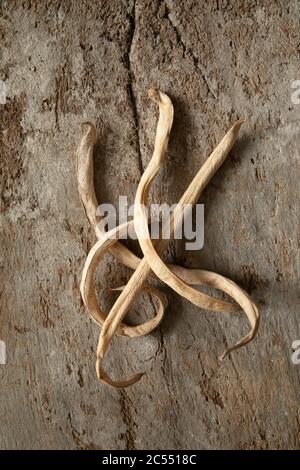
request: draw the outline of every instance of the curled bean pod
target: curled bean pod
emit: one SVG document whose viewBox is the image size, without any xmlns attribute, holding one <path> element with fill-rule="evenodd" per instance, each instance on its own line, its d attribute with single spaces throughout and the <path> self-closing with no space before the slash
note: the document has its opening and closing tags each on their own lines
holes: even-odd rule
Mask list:
<svg viewBox="0 0 300 470">
<path fill-rule="evenodd" d="M 207 310 L 226 312 L 239 311 L 241 306 L 248 318 L 251 326 L 250 332 L 237 343 L 225 351 L 221 358 L 233 350 L 246 344 L 256 335 L 259 324 L 259 311 L 248 295 L 232 281 L 218 274 L 203 270 L 191 270 L 174 265 L 167 265 L 160 258 L 167 247 L 176 227 L 182 222 L 186 205 L 196 203 L 201 193 L 227 156 L 237 137 L 242 121 L 236 122 L 210 156 L 199 171 L 185 192 L 170 219 L 171 232 L 169 238 L 152 242 L 149 232 L 147 218 L 143 210 L 146 204 L 151 183 L 159 169 L 166 151 L 173 120 L 173 107 L 168 95 L 152 88 L 148 95 L 159 104 L 159 116 L 153 156 L 142 177 L 136 193 L 134 220 L 119 226 L 107 233 L 99 225 L 99 218 L 96 211 L 98 206 L 93 183 L 93 149 L 96 139 L 95 127 L 90 123 L 83 124 L 84 132 L 77 153 L 77 172 L 79 193 L 87 216 L 99 240 L 91 249 L 85 264 L 80 288 L 85 305 L 95 321 L 102 325 L 97 350 L 96 372 L 101 381 L 117 388 L 121 388 L 131 385 L 140 379 L 144 373 L 139 373 L 125 380 L 115 381 L 105 371 L 102 363 L 114 334 L 120 334 L 131 337 L 145 335 L 157 327 L 163 317 L 167 303 L 164 294 L 147 284 L 147 277 L 155 275 L 177 292 L 198 306 Z M 94 284 L 94 272 L 103 255 L 108 250 L 118 261 L 135 270 L 126 286 L 122 287 L 122 291 L 108 315 L 103 312 L 98 305 Z M 155 317 L 138 326 L 129 326 L 122 322 L 135 296 L 144 289 L 159 302 Z M 134 224 L 144 258 L 140 259 L 117 240 L 127 231 L 130 224 Z M 192 287 L 194 285 L 209 286 L 225 292 L 235 300 L 236 304 L 220 300 L 198 291 Z"/>
</svg>

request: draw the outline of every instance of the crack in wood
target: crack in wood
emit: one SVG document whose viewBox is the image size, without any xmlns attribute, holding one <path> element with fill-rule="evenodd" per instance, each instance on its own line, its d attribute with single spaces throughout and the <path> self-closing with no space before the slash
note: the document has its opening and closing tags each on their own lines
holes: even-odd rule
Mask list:
<svg viewBox="0 0 300 470">
<path fill-rule="evenodd" d="M 136 438 L 136 434 L 135 427 L 136 429 L 136 424 L 133 418 L 132 407 L 132 402 L 124 388 L 119 391 L 121 411 L 121 416 L 124 423 L 126 427 L 126 431 L 122 435 L 122 437 L 125 441 L 126 450 L 136 450 L 135 442 Z"/>
<path fill-rule="evenodd" d="M 199 70 L 200 74 L 206 85 L 209 93 L 216 99 L 218 98 L 211 86 L 207 77 L 203 66 L 190 48 L 185 44 L 179 31 L 172 18 L 172 12 L 170 7 L 167 2 L 165 3 L 166 17 L 168 20 L 170 25 L 174 31 L 176 35 L 177 42 L 182 46 L 184 56 L 190 59 L 195 69 Z"/>
<path fill-rule="evenodd" d="M 129 34 L 127 50 L 126 55 L 126 65 L 128 72 L 128 91 L 130 100 L 132 107 L 132 113 L 133 117 L 136 136 L 136 148 L 138 156 L 138 160 L 139 168 L 141 175 L 144 171 L 144 168 L 142 158 L 142 153 L 140 144 L 139 131 L 139 119 L 137 105 L 137 99 L 135 95 L 134 90 L 133 84 L 135 80 L 135 76 L 133 71 L 132 62 L 133 48 L 136 29 L 136 3 L 134 1 L 132 11 L 129 17 L 129 23 L 130 27 Z"/>
</svg>

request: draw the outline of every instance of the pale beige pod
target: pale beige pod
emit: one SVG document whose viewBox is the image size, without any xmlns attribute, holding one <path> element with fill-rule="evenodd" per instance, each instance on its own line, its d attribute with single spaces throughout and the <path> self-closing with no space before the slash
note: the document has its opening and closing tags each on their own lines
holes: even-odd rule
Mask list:
<svg viewBox="0 0 300 470">
<path fill-rule="evenodd" d="M 78 190 L 88 218 L 99 240 L 90 251 L 84 269 L 81 284 L 82 297 L 92 317 L 103 327 L 99 337 L 96 368 L 98 377 L 104 382 L 118 388 L 131 385 L 141 378 L 142 372 L 122 381 L 114 381 L 104 370 L 102 362 L 113 335 L 122 334 L 132 337 L 146 334 L 158 325 L 163 317 L 166 304 L 166 299 L 164 295 L 146 283 L 148 276 L 154 273 L 176 291 L 197 305 L 208 310 L 226 312 L 239 310 L 238 306 L 209 296 L 189 286 L 192 285 L 206 285 L 226 292 L 240 305 L 247 315 L 251 325 L 251 331 L 237 343 L 226 351 L 222 356 L 250 341 L 256 334 L 259 323 L 259 316 L 257 308 L 248 295 L 232 281 L 220 275 L 202 270 L 191 270 L 172 265 L 165 265 L 160 258 L 170 240 L 160 240 L 153 244 L 150 238 L 147 219 L 141 209 L 142 204 L 146 204 L 150 185 L 160 166 L 166 150 L 173 120 L 173 107 L 171 101 L 167 95 L 157 90 L 151 89 L 148 94 L 159 104 L 159 116 L 153 156 L 141 179 L 136 196 L 136 210 L 134 216 L 134 224 L 144 256 L 142 261 L 117 240 L 127 228 L 127 223 L 107 233 L 99 229 L 96 211 L 98 205 L 93 184 L 93 149 L 96 139 L 95 127 L 88 122 L 83 126 L 86 130 L 82 137 L 77 154 Z M 118 298 L 107 317 L 98 305 L 94 285 L 94 272 L 106 249 L 110 251 L 120 262 L 136 270 Z M 182 220 L 185 204 L 195 204 L 203 190 L 225 159 L 235 141 L 242 122 L 237 122 L 226 135 L 199 171 L 181 199 L 171 219 L 173 230 Z M 143 288 L 157 299 L 158 305 L 156 316 L 149 321 L 137 326 L 128 326 L 122 322 L 134 298 Z"/>
</svg>

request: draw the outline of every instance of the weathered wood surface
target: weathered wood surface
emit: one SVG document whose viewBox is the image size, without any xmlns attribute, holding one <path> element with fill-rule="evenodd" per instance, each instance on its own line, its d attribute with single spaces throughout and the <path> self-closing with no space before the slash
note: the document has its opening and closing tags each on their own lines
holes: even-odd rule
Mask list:
<svg viewBox="0 0 300 470">
<path fill-rule="evenodd" d="M 7 345 L 7 364 L 1 366 L 0 448 L 118 449 L 235 448 L 243 449 L 298 448 L 300 438 L 300 366 L 291 364 L 292 342 L 300 337 L 299 264 L 299 119 L 300 107 L 291 102 L 291 82 L 299 78 L 299 5 L 298 1 L 173 1 L 169 0 L 105 1 L 12 0 L 0 2 L 1 78 L 7 85 L 8 102 L 0 106 L 1 204 L 1 337 Z M 259 304 L 262 320 L 259 336 L 250 346 L 234 353 L 220 365 L 217 355 L 242 336 L 247 327 L 244 315 L 223 315 L 201 311 L 168 290 L 169 308 L 161 328 L 150 336 L 134 340 L 114 339 L 108 362 L 115 375 L 146 369 L 148 374 L 134 387 L 119 392 L 98 383 L 94 372 L 95 352 L 98 330 L 82 305 L 78 286 L 85 257 L 95 238 L 86 219 L 77 194 L 74 153 L 82 121 L 89 119 L 95 123 L 100 137 L 95 156 L 97 194 L 101 202 L 116 202 L 119 195 L 128 195 L 131 203 L 142 171 L 150 159 L 158 112 L 146 96 L 149 85 L 156 85 L 171 95 L 175 108 L 175 121 L 167 158 L 152 192 L 154 202 L 176 202 L 210 151 L 237 117 L 247 117 L 238 144 L 203 196 L 205 207 L 205 248 L 199 252 L 183 252 L 181 243 L 172 244 L 167 258 L 183 265 L 215 270 L 242 284 Z M 108 256 L 99 268 L 98 288 L 123 284 L 129 274 Z M 139 299 L 131 316 L 140 321 L 154 312 L 148 297 Z M 113 298 L 107 291 L 101 292 L 102 305 L 108 310 Z"/>
</svg>

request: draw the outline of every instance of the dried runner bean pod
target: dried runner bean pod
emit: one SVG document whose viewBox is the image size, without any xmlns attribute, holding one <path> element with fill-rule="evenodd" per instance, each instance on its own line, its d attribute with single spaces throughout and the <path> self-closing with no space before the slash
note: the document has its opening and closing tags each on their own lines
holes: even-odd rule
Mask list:
<svg viewBox="0 0 300 470">
<path fill-rule="evenodd" d="M 191 287 L 191 285 L 203 285 L 212 287 L 227 293 L 242 307 L 251 324 L 251 331 L 236 344 L 226 350 L 221 357 L 222 358 L 231 351 L 246 344 L 256 335 L 259 323 L 259 314 L 255 305 L 247 294 L 232 281 L 220 275 L 205 270 L 191 270 L 174 265 L 166 265 L 160 257 L 167 247 L 170 239 L 162 239 L 152 243 L 148 228 L 148 221 L 143 209 L 147 201 L 150 185 L 159 169 L 166 150 L 173 120 L 173 106 L 168 96 L 158 90 L 152 89 L 148 93 L 159 105 L 160 114 L 157 129 L 153 156 L 141 179 L 136 196 L 134 221 L 122 225 L 107 233 L 99 228 L 96 212 L 98 206 L 93 183 L 93 149 L 96 139 L 95 127 L 90 123 L 85 123 L 84 127 L 86 131 L 82 137 L 77 154 L 77 171 L 79 192 L 87 216 L 99 239 L 89 253 L 84 269 L 81 284 L 82 297 L 90 313 L 97 323 L 104 324 L 98 341 L 96 370 L 98 376 L 103 382 L 118 388 L 122 388 L 132 384 L 139 380 L 144 373 L 140 373 L 122 381 L 113 381 L 103 368 L 102 362 L 113 335 L 122 334 L 132 337 L 146 334 L 156 327 L 163 318 L 166 302 L 166 297 L 147 283 L 147 278 L 155 273 L 158 278 L 166 283 L 181 295 L 197 305 L 208 310 L 226 312 L 239 310 L 238 306 L 209 296 Z M 94 285 L 94 271 L 106 250 L 110 251 L 119 261 L 131 268 L 136 270 L 126 286 L 122 287 L 122 291 L 107 317 L 101 310 L 97 301 Z M 235 141 L 242 122 L 239 121 L 232 127 L 201 168 L 184 194 L 174 212 L 170 217 L 171 237 L 176 227 L 182 220 L 186 204 L 195 204 L 204 188 L 224 161 Z M 158 300 L 157 314 L 154 318 L 138 326 L 127 326 L 122 321 L 136 295 L 143 289 Z M 133 222 L 145 257 L 141 260 L 117 240 Z"/>
</svg>

